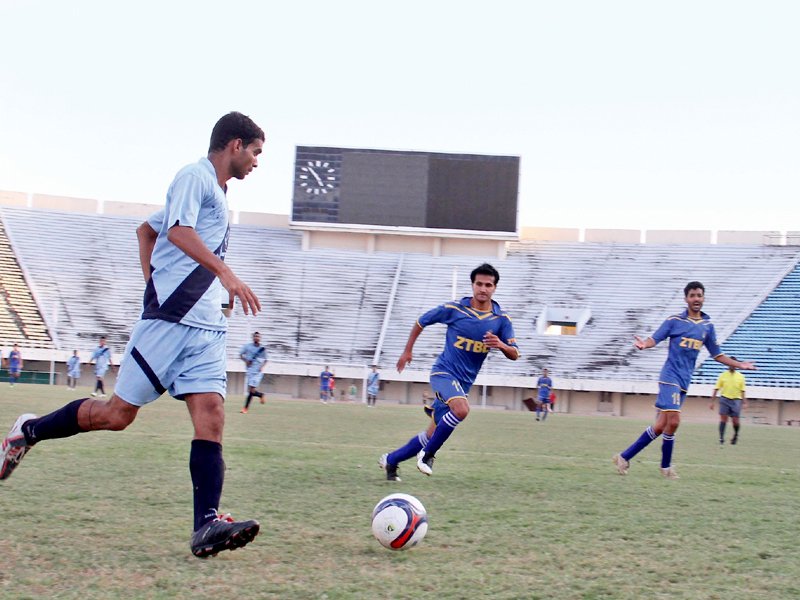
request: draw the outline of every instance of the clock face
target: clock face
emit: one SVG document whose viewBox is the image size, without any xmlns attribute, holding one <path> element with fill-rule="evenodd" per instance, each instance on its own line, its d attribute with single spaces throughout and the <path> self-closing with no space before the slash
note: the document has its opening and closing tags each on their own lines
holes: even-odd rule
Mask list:
<svg viewBox="0 0 800 600">
<path fill-rule="evenodd" d="M 326 194 L 333 190 L 337 181 L 335 168 L 329 162 L 321 160 L 308 160 L 305 165 L 300 166 L 300 173 L 298 176 L 300 188 L 304 189 L 306 193 L 315 195 Z"/>
</svg>

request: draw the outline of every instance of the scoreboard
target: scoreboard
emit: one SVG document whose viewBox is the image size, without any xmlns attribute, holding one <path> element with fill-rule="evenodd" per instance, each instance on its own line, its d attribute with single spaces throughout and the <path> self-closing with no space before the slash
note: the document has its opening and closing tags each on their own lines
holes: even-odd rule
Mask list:
<svg viewBox="0 0 800 600">
<path fill-rule="evenodd" d="M 497 156 L 303 146 L 298 146 L 296 152 L 292 216 L 292 222 L 349 224 L 508 232 L 517 232 L 517 202 L 520 158 L 513 156 Z"/>
</svg>

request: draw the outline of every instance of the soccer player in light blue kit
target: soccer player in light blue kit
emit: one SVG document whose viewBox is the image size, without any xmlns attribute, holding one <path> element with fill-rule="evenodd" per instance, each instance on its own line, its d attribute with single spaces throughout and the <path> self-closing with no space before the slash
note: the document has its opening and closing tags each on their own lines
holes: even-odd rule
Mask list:
<svg viewBox="0 0 800 600">
<path fill-rule="evenodd" d="M 367 379 L 367 406 L 374 406 L 379 392 L 380 382 L 380 375 L 378 371 L 377 365 L 372 365 L 372 372 L 369 373 Z"/>
<path fill-rule="evenodd" d="M 90 358 L 89 362 L 95 361 L 95 369 L 96 383 L 95 390 L 90 394 L 93 396 L 105 397 L 104 382 L 104 377 L 110 367 L 113 367 L 112 358 L 110 349 L 106 344 L 106 337 L 100 337 L 98 346 L 93 352 Z"/>
<path fill-rule="evenodd" d="M 229 234 L 227 198 L 227 181 L 232 178 L 244 179 L 257 165 L 265 134 L 248 116 L 233 111 L 219 120 L 212 131 L 208 156 L 180 170 L 168 190 L 165 207 L 137 229 L 142 270 L 146 284 L 143 315 L 132 331 L 113 396 L 108 400 L 81 398 L 42 418 L 28 413 L 19 417 L 0 448 L 0 480 L 9 476 L 32 446 L 44 440 L 67 437 L 90 430 L 122 430 L 133 422 L 140 408 L 167 392 L 186 403 L 194 428 L 189 464 L 194 493 L 194 530 L 189 547 L 194 555 L 202 558 L 246 545 L 257 535 L 260 525 L 256 520 L 238 521 L 218 513 L 225 467 L 222 452 L 226 374 L 225 342 L 227 323 L 221 307 L 226 303 L 231 308 L 238 297 L 245 314 L 261 310 L 257 296 L 224 262 Z"/>
<path fill-rule="evenodd" d="M 669 337 L 668 355 L 659 378 L 659 391 L 655 405 L 658 411 L 655 424 L 647 428 L 632 445 L 612 459 L 620 475 L 627 475 L 631 459 L 663 433 L 661 469 L 662 475 L 668 479 L 679 479 L 671 463 L 675 433 L 680 423 L 680 414 L 700 350 L 705 346 L 713 358 L 722 364 L 740 369 L 751 370 L 756 368 L 753 363 L 738 361 L 721 353 L 717 340 L 714 326 L 709 316 L 702 311 L 705 289 L 702 283 L 693 280 L 685 286 L 684 292 L 687 309 L 679 314 L 668 317 L 653 335 L 644 340 L 636 336 L 634 346 L 640 350 L 651 348 Z"/>
<path fill-rule="evenodd" d="M 75 389 L 77 382 L 80 377 L 80 358 L 77 349 L 73 351 L 73 355 L 67 360 L 67 384 L 69 389 Z"/>
<path fill-rule="evenodd" d="M 262 370 L 267 361 L 267 355 L 266 348 L 260 344 L 260 332 L 254 332 L 252 338 L 252 342 L 243 346 L 240 352 L 240 358 L 247 364 L 246 373 L 248 393 L 241 413 L 245 414 L 249 411 L 249 406 L 253 397 L 258 397 L 263 405 L 265 401 L 263 393 L 258 390 L 261 381 L 263 376 Z"/>
<path fill-rule="evenodd" d="M 536 409 L 536 420 L 546 420 L 549 411 L 550 397 L 552 389 L 552 381 L 548 374 L 548 369 L 545 368 L 541 377 L 539 377 L 537 381 L 538 395 L 538 403 Z M 543 416 L 539 417 L 542 412 Z"/>
<path fill-rule="evenodd" d="M 23 361 L 22 356 L 17 344 L 14 344 L 11 351 L 9 353 L 7 360 L 7 364 L 10 386 L 13 387 L 20 376 L 23 365 Z"/>
<path fill-rule="evenodd" d="M 470 273 L 473 296 L 440 305 L 421 316 L 412 328 L 405 348 L 397 363 L 399 373 L 413 360 L 413 346 L 424 328 L 435 323 L 447 325 L 445 347 L 431 368 L 430 383 L 436 396 L 432 408 L 432 422 L 428 429 L 411 438 L 406 445 L 380 457 L 379 466 L 384 469 L 388 480 L 399 481 L 398 464 L 417 455 L 417 469 L 428 476 L 432 474 L 435 455 L 459 424 L 467 417 L 469 410 L 467 395 L 484 361 L 492 349 L 499 350 L 508 359 L 517 360 L 520 354 L 516 342 L 511 319 L 492 298 L 499 280 L 499 272 L 485 262 Z"/>
</svg>

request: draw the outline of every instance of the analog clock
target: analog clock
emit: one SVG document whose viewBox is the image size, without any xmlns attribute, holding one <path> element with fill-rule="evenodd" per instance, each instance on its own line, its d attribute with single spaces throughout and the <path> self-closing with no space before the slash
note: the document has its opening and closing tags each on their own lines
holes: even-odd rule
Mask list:
<svg viewBox="0 0 800 600">
<path fill-rule="evenodd" d="M 300 166 L 299 185 L 306 193 L 315 195 L 326 194 L 334 189 L 337 181 L 336 170 L 329 162 L 321 160 L 308 160 L 305 165 Z"/>
</svg>

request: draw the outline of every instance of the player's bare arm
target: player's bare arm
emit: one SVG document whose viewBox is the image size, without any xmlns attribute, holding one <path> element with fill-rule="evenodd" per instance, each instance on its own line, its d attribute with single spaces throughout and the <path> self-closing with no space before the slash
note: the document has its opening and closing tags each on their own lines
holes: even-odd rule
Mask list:
<svg viewBox="0 0 800 600">
<path fill-rule="evenodd" d="M 233 308 L 235 298 L 239 298 L 242 304 L 242 308 L 245 314 L 257 314 L 261 309 L 260 303 L 254 292 L 242 281 L 232 271 L 221 259 L 208 249 L 192 227 L 176 225 L 169 229 L 168 236 L 169 241 L 198 263 L 216 275 L 225 289 L 229 292 L 229 308 Z"/>
<path fill-rule="evenodd" d="M 519 353 L 518 349 L 505 343 L 495 334 L 491 332 L 488 332 L 484 335 L 483 342 L 487 347 L 500 350 L 505 356 L 507 358 L 511 360 L 517 360 L 519 357 Z"/>
<path fill-rule="evenodd" d="M 150 280 L 150 267 L 152 254 L 157 238 L 158 233 L 150 226 L 148 222 L 144 222 L 137 228 L 136 233 L 138 241 L 140 262 L 145 283 Z"/>
<path fill-rule="evenodd" d="M 407 365 L 413 361 L 413 347 L 417 339 L 424 329 L 417 323 L 415 323 L 410 333 L 404 350 L 397 362 L 397 369 L 398 373 L 401 373 Z"/>
<path fill-rule="evenodd" d="M 729 357 L 723 354 L 713 358 L 714 360 L 729 367 L 733 367 L 740 370 L 757 370 L 755 363 L 751 362 L 745 362 L 736 360 Z"/>
<path fill-rule="evenodd" d="M 655 346 L 656 344 L 652 337 L 648 337 L 644 340 L 635 335 L 633 344 L 637 349 L 642 350 L 651 348 Z"/>
</svg>

